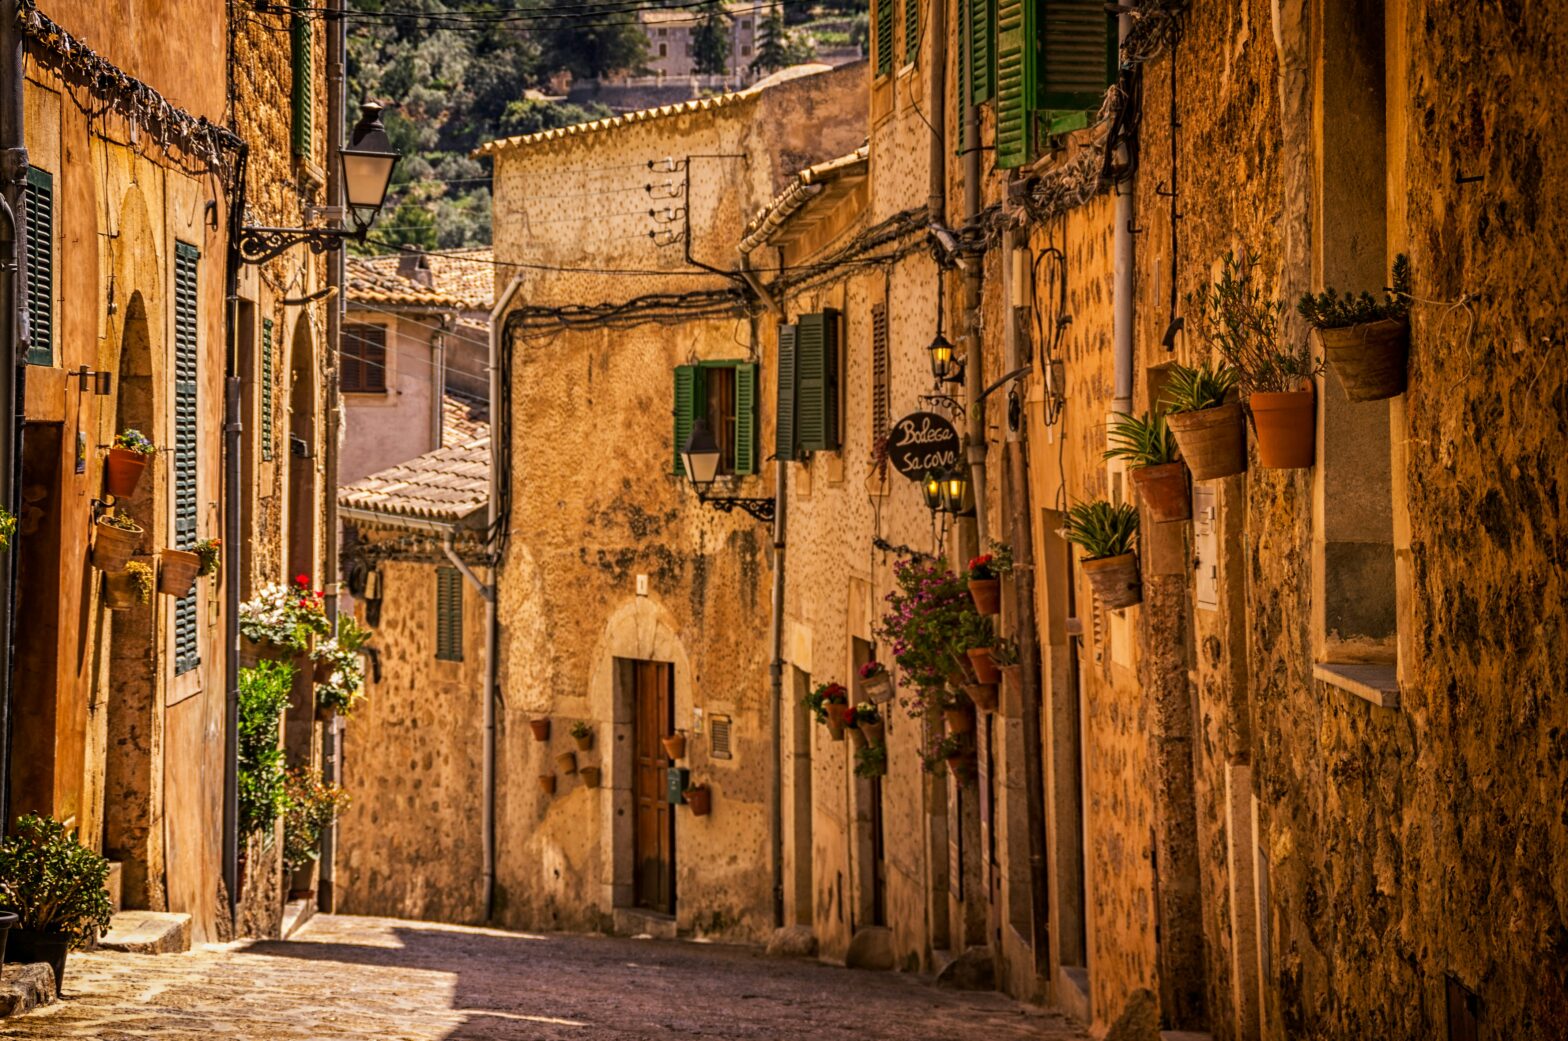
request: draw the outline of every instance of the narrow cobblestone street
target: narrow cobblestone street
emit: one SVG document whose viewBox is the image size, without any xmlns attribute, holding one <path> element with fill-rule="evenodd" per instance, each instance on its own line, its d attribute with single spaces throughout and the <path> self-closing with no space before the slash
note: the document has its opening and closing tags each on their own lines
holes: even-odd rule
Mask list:
<svg viewBox="0 0 1568 1041">
<path fill-rule="evenodd" d="M 557 934 L 524 934 L 381 919 L 321 916 L 289 941 L 252 941 L 200 948 L 188 954 L 152 957 L 102 953 L 72 956 L 62 1002 L 0 1026 L 0 1037 L 23 1039 L 90 1038 L 106 1041 L 241 1039 L 248 1041 L 432 1041 L 437 1040 L 622 1041 L 681 1038 L 960 1041 L 964 1039 L 1070 1041 L 1083 1036 L 1056 1014 L 1026 1008 L 997 994 L 943 991 L 920 977 L 839 969 L 808 961 L 767 959 L 758 949 Z"/>
</svg>

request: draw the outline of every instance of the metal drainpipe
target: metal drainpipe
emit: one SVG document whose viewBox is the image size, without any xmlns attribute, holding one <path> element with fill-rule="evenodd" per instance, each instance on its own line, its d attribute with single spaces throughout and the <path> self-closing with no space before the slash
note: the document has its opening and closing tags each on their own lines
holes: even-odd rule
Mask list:
<svg viewBox="0 0 1568 1041">
<path fill-rule="evenodd" d="M 981 310 L 983 299 L 983 256 L 971 255 L 964 273 L 965 297 L 967 308 L 965 389 L 968 447 L 967 452 L 975 510 L 975 552 L 982 550 L 988 539 L 985 459 L 986 453 L 984 402 L 980 396 L 984 387 L 983 342 L 981 331 Z M 980 112 L 967 90 L 962 102 L 961 116 L 965 121 L 968 146 L 963 153 L 963 206 L 965 227 L 973 227 L 981 210 Z"/>
<path fill-rule="evenodd" d="M 500 561 L 495 559 L 489 570 L 489 583 L 493 595 L 485 601 L 486 648 L 485 655 L 486 673 L 482 713 L 484 736 L 482 759 L 482 828 L 483 862 L 482 884 L 485 922 L 493 916 L 496 864 L 495 705 L 498 693 L 498 673 L 499 619 L 498 614 Z M 490 473 L 487 513 L 487 532 L 494 533 L 499 513 L 499 448 L 497 437 L 500 426 L 500 338 L 503 334 L 501 319 L 523 282 L 523 275 L 515 275 L 490 313 L 489 373 Z"/>
<path fill-rule="evenodd" d="M 771 864 L 774 896 L 774 918 L 776 927 L 784 926 L 784 893 L 782 796 L 783 752 L 783 640 L 785 597 L 788 462 L 780 455 L 775 464 L 775 514 L 773 528 L 774 570 L 772 596 L 770 683 L 773 768 L 770 789 Z M 753 343 L 757 334 L 753 328 Z"/>
<path fill-rule="evenodd" d="M 0 503 L 15 516 L 18 510 L 16 493 L 19 483 L 25 372 L 22 355 L 27 337 L 25 306 L 26 273 L 20 259 L 25 255 L 24 193 L 27 162 L 25 144 L 23 90 L 23 38 L 19 21 L 19 0 L 0 0 L 0 50 L 6 70 L 0 89 L 0 175 L 4 181 L 0 217 L 0 335 L 0 497 Z M 0 554 L 0 631 L 4 636 L 3 660 L 0 664 L 0 835 L 7 830 L 10 819 L 11 774 L 10 769 L 13 633 L 16 593 L 16 548 L 21 536 L 18 531 L 5 552 Z"/>
<path fill-rule="evenodd" d="M 1134 307 L 1133 283 L 1135 255 L 1134 227 L 1136 218 L 1136 203 L 1131 178 L 1116 185 L 1113 237 L 1113 367 L 1114 389 L 1112 411 L 1119 414 L 1130 414 L 1133 406 Z M 1131 15 L 1123 14 L 1118 19 L 1120 40 L 1124 42 L 1131 27 Z"/>
</svg>

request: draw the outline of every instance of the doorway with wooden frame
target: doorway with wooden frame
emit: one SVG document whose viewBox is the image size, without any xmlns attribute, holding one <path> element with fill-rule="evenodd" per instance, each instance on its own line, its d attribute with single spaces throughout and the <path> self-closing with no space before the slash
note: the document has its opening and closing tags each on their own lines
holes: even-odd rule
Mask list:
<svg viewBox="0 0 1568 1041">
<path fill-rule="evenodd" d="M 635 822 L 634 829 L 634 906 L 673 916 L 676 906 L 675 857 L 675 818 L 667 798 L 670 761 L 661 740 L 674 732 L 674 670 L 670 662 L 638 661 L 633 664 L 633 722 Z"/>
</svg>

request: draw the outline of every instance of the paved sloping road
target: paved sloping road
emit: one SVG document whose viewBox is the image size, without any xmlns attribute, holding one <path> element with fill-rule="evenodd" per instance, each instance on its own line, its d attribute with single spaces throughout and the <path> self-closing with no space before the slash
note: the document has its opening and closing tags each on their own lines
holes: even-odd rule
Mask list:
<svg viewBox="0 0 1568 1041">
<path fill-rule="evenodd" d="M 557 934 L 537 935 L 379 919 L 319 916 L 289 942 L 244 942 L 160 957 L 97 953 L 71 957 L 63 1001 L 0 1024 L 0 1038 L 195 1041 L 665 1041 L 698 1038 L 755 1041 L 1079 1041 L 1084 1036 L 1056 1015 L 1025 1008 L 994 993 L 948 992 L 910 975 L 847 970 L 804 961 L 770 959 L 749 948 Z"/>
</svg>

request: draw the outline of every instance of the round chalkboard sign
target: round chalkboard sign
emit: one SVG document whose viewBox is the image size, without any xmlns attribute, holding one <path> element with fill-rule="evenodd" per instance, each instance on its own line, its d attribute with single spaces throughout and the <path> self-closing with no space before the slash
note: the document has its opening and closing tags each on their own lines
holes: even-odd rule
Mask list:
<svg viewBox="0 0 1568 1041">
<path fill-rule="evenodd" d="M 894 423 L 888 437 L 888 458 L 897 471 L 913 481 L 922 481 L 928 473 L 942 473 L 959 465 L 961 442 L 957 432 L 949 420 L 939 414 L 928 412 L 915 412 Z"/>
</svg>

